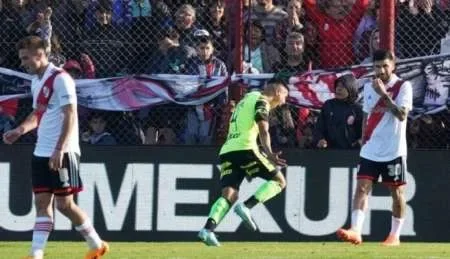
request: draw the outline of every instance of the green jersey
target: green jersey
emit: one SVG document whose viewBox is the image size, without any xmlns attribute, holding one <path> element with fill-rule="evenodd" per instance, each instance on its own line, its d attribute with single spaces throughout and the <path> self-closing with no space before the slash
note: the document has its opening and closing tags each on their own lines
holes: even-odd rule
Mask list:
<svg viewBox="0 0 450 259">
<path fill-rule="evenodd" d="M 236 107 L 231 117 L 227 139 L 220 151 L 220 154 L 224 154 L 229 152 L 243 150 L 258 150 L 257 139 L 259 133 L 259 129 L 256 123 L 261 120 L 268 120 L 270 106 L 267 100 L 262 96 L 261 92 L 251 92 L 246 94 Z"/>
</svg>

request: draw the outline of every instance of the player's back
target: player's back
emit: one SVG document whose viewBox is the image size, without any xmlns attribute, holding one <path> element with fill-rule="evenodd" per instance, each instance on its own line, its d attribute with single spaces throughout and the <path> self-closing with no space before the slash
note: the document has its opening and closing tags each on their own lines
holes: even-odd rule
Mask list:
<svg viewBox="0 0 450 259">
<path fill-rule="evenodd" d="M 255 121 L 256 107 L 258 102 L 264 104 L 268 110 L 268 104 L 260 92 L 255 91 L 247 94 L 244 97 L 237 105 L 231 117 L 228 133 L 226 141 L 220 150 L 220 154 L 241 150 L 256 150 L 257 148 L 258 127 Z"/>
</svg>

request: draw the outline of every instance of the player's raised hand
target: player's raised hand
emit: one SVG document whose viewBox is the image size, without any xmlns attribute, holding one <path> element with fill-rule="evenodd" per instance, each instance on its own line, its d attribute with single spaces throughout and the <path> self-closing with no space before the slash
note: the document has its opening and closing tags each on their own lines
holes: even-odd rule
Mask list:
<svg viewBox="0 0 450 259">
<path fill-rule="evenodd" d="M 6 144 L 12 144 L 20 138 L 22 134 L 20 130 L 18 128 L 14 128 L 16 129 L 10 130 L 8 131 L 3 134 L 3 142 Z"/>
<path fill-rule="evenodd" d="M 374 90 L 378 95 L 383 96 L 387 95 L 386 87 L 385 86 L 382 80 L 378 78 L 375 78 L 373 81 L 372 86 Z"/>
<path fill-rule="evenodd" d="M 286 160 L 279 157 L 280 156 L 282 152 L 280 151 L 278 152 L 269 154 L 268 157 L 268 159 L 277 165 L 284 167 L 287 166 L 287 162 Z"/>
</svg>

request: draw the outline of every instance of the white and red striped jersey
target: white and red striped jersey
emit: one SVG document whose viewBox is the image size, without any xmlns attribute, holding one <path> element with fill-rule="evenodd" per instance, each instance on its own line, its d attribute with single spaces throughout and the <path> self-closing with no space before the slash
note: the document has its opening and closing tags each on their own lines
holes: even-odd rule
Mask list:
<svg viewBox="0 0 450 259">
<path fill-rule="evenodd" d="M 360 153 L 361 157 L 374 161 L 381 162 L 385 162 L 393 160 L 398 157 L 407 155 L 407 143 L 406 138 L 407 120 L 401 121 L 397 118 L 386 108 L 379 102 L 380 97 L 375 91 L 372 86 L 372 82 L 369 82 L 364 85 L 363 100 L 363 111 L 369 115 L 365 127 L 365 132 L 363 133 L 365 137 L 365 143 L 362 147 Z M 395 104 L 400 107 L 404 107 L 409 110 L 412 110 L 413 94 L 411 82 L 405 81 L 403 82 L 399 77 L 393 74 L 390 80 L 386 85 L 387 92 L 395 92 L 394 88 L 399 87 L 396 95 L 394 99 Z"/>
<path fill-rule="evenodd" d="M 49 100 L 48 105 L 42 115 L 37 131 L 37 140 L 34 155 L 41 157 L 49 157 L 52 155 L 62 131 L 64 116 L 62 107 L 69 104 L 77 104 L 77 98 L 76 94 L 75 83 L 68 73 L 60 73 L 54 78 L 53 85 L 53 92 Z M 34 77 L 31 83 L 31 90 L 33 97 L 33 108 L 36 109 L 39 95 L 47 79 L 55 72 L 62 70 L 50 63 L 45 72 L 42 78 Z M 80 155 L 79 139 L 78 118 L 75 116 L 75 124 L 70 134 L 67 145 L 63 149 L 64 152 L 74 152 Z"/>
</svg>

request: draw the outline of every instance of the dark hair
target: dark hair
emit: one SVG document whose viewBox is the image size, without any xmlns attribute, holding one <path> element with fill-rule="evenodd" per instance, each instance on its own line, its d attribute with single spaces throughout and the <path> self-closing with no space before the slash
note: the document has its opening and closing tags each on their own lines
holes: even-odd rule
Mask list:
<svg viewBox="0 0 450 259">
<path fill-rule="evenodd" d="M 19 50 L 23 49 L 27 49 L 35 51 L 39 49 L 40 49 L 44 50 L 46 54 L 49 54 L 49 47 L 48 42 L 37 36 L 27 36 L 18 41 L 20 42 L 16 43 L 16 49 Z"/>
<path fill-rule="evenodd" d="M 373 52 L 373 62 L 380 61 L 382 61 L 386 59 L 393 61 L 395 61 L 395 57 L 393 53 L 389 50 L 382 49 L 378 49 Z"/>
<path fill-rule="evenodd" d="M 334 84 L 335 90 L 340 82 L 344 88 L 347 89 L 349 95 L 347 99 L 348 103 L 355 103 L 358 97 L 358 84 L 357 80 L 354 76 L 353 74 L 346 74 L 339 77 L 335 80 Z"/>
<path fill-rule="evenodd" d="M 284 80 L 280 78 L 275 77 L 273 78 L 272 78 L 267 81 L 267 85 L 281 85 L 289 91 L 289 88 L 287 83 L 286 80 Z"/>
</svg>

